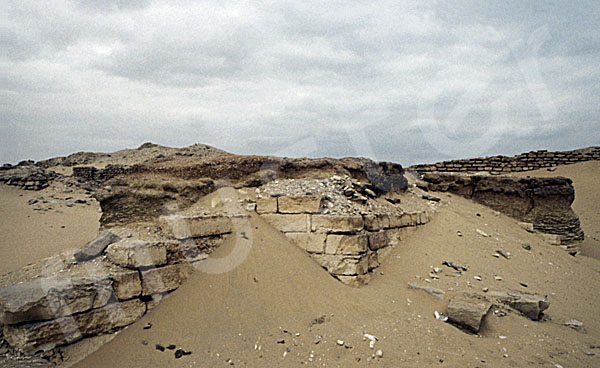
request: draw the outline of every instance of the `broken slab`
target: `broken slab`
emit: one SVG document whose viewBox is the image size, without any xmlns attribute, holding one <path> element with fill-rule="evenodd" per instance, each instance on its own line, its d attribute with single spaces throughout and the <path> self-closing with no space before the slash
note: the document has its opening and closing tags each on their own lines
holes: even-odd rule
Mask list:
<svg viewBox="0 0 600 368">
<path fill-rule="evenodd" d="M 105 250 L 108 245 L 112 244 L 121 240 L 121 238 L 115 234 L 107 230 L 102 232 L 93 240 L 89 242 L 83 246 L 74 253 L 74 257 L 78 262 L 82 262 L 87 260 L 92 259 L 100 255 Z"/>
<path fill-rule="evenodd" d="M 149 296 L 155 294 L 162 293 L 177 289 L 193 272 L 193 267 L 187 262 L 163 267 L 151 269 L 146 271 L 142 271 L 141 275 L 142 283 L 142 296 Z"/>
<path fill-rule="evenodd" d="M 328 254 L 353 255 L 358 255 L 366 252 L 368 248 L 368 239 L 366 235 L 346 235 L 328 234 L 325 247 L 325 253 Z"/>
<path fill-rule="evenodd" d="M 323 267 L 327 269 L 331 274 L 338 275 L 353 275 L 366 274 L 368 271 L 368 257 L 344 256 L 340 255 L 318 254 L 313 254 L 312 258 Z"/>
<path fill-rule="evenodd" d="M 111 271 L 109 276 L 113 281 L 113 286 L 115 294 L 118 300 L 122 301 L 134 298 L 140 296 L 142 290 L 140 276 L 138 270 L 125 269 L 121 268 L 121 269 Z"/>
<path fill-rule="evenodd" d="M 138 240 L 123 240 L 119 242 L 109 245 L 105 252 L 109 261 L 117 265 L 128 268 L 136 268 L 158 266 L 163 265 L 167 263 L 167 251 L 165 246 L 159 242 L 154 242 Z"/>
<path fill-rule="evenodd" d="M 101 307 L 108 303 L 113 293 L 110 280 L 102 277 L 67 278 L 50 277 L 0 288 L 0 323 L 7 325 L 25 322 L 49 320 Z"/>
<path fill-rule="evenodd" d="M 463 293 L 452 298 L 449 303 L 447 310 L 448 318 L 451 322 L 466 328 L 476 333 L 479 332 L 484 319 L 493 304 L 483 297 L 475 294 Z"/>
<path fill-rule="evenodd" d="M 143 316 L 146 311 L 146 304 L 138 299 L 134 299 L 126 302 L 109 304 L 101 308 L 91 310 L 87 312 L 75 315 L 47 321 L 5 326 L 4 332 L 6 340 L 11 346 L 27 353 L 33 353 L 37 351 L 51 349 L 56 346 L 74 342 L 82 337 L 106 333 L 131 324 Z"/>
<path fill-rule="evenodd" d="M 161 216 L 159 219 L 159 224 L 164 231 L 171 234 L 177 239 L 181 240 L 190 238 L 220 235 L 233 232 L 233 224 L 230 217 L 222 215 L 205 215 L 193 216 L 171 215 L 169 216 Z"/>
<path fill-rule="evenodd" d="M 549 307 L 550 303 L 547 297 L 542 295 L 522 292 L 513 290 L 506 292 L 500 292 L 498 291 L 489 293 L 490 296 L 496 298 L 501 303 L 505 304 L 518 311 L 531 320 L 540 320 L 543 315 L 543 311 Z"/>
<path fill-rule="evenodd" d="M 419 285 L 414 282 L 410 282 L 408 285 L 410 289 L 422 290 L 426 292 L 432 296 L 438 299 L 443 300 L 443 295 L 444 297 L 445 292 L 439 289 L 431 287 Z"/>
<path fill-rule="evenodd" d="M 305 196 L 282 196 L 277 198 L 278 206 L 278 212 L 287 214 L 304 213 L 318 213 L 320 212 L 323 200 L 322 196 L 307 195 Z"/>
</svg>

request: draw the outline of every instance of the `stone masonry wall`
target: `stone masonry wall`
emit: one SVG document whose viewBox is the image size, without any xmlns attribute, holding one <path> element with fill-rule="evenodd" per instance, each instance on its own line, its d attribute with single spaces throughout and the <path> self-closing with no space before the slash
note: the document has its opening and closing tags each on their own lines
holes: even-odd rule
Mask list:
<svg viewBox="0 0 600 368">
<path fill-rule="evenodd" d="M 305 196 L 286 196 L 257 198 L 256 211 L 268 222 L 277 229 L 282 232 L 298 246 L 303 249 L 319 264 L 333 276 L 345 284 L 352 286 L 359 286 L 369 282 L 373 270 L 380 266 L 380 261 L 390 249 L 389 247 L 397 244 L 406 237 L 408 231 L 430 220 L 426 211 L 393 215 L 384 213 L 360 215 L 321 214 L 322 197 L 313 195 Z"/>
<path fill-rule="evenodd" d="M 110 230 L 102 232 L 99 237 L 85 245 L 63 262 L 61 257 L 56 270 L 49 272 L 47 263 L 45 275 L 28 281 L 14 283 L 0 287 L 0 327 L 4 326 L 4 337 L 11 347 L 30 354 L 74 342 L 84 337 L 97 335 L 114 331 L 124 327 L 139 319 L 168 293 L 178 288 L 193 271 L 193 263 L 207 259 L 207 253 L 220 245 L 225 236 L 233 231 L 235 216 L 216 213 L 193 216 L 167 216 L 159 219 L 159 226 L 164 240 L 150 241 L 127 237 L 121 238 Z"/>
<path fill-rule="evenodd" d="M 436 171 L 441 172 L 488 172 L 493 175 L 506 174 L 506 173 L 528 171 L 544 168 L 549 168 L 564 165 L 593 160 L 600 160 L 600 147 L 591 147 L 572 151 L 556 152 L 549 152 L 546 150 L 533 151 L 510 157 L 501 155 L 481 158 L 465 159 L 446 161 L 433 164 L 423 164 L 411 166 L 409 169 L 420 173 Z"/>
</svg>

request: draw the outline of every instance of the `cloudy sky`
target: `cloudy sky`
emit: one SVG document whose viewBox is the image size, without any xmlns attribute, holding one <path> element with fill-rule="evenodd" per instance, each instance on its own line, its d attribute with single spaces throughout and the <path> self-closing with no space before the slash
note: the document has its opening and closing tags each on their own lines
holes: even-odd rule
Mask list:
<svg viewBox="0 0 600 368">
<path fill-rule="evenodd" d="M 235 153 L 274 154 L 284 156 L 363 156 L 407 164 L 481 155 L 512 154 L 535 149 L 569 149 L 600 144 L 600 4 L 597 0 L 583 1 L 297 1 L 132 1 L 118 0 L 42 1 L 8 0 L 0 2 L 0 163 L 32 158 L 37 160 L 79 151 L 113 151 L 150 141 L 175 147 L 204 142 Z"/>
</svg>

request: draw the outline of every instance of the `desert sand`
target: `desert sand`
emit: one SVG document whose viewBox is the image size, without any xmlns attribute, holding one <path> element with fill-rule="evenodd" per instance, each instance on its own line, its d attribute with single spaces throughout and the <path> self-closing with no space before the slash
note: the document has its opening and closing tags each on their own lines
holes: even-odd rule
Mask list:
<svg viewBox="0 0 600 368">
<path fill-rule="evenodd" d="M 217 367 L 224 366 L 271 367 L 303 366 L 328 367 L 366 366 L 403 367 L 434 366 L 461 367 L 597 367 L 600 363 L 600 320 L 597 316 L 600 299 L 600 260 L 584 255 L 598 256 L 599 199 L 594 185 L 600 178 L 599 162 L 590 162 L 561 167 L 554 172 L 542 170 L 524 175 L 566 176 L 573 179 L 576 192 L 574 210 L 580 217 L 586 236 L 584 254 L 573 257 L 559 247 L 548 244 L 538 235 L 526 232 L 515 220 L 458 196 L 440 193 L 441 200 L 432 221 L 413 233 L 390 253 L 368 285 L 360 288 L 350 288 L 338 282 L 281 234 L 254 214 L 210 258 L 217 261 L 214 268 L 200 267 L 188 281 L 137 322 L 121 331 L 102 347 L 87 339 L 65 350 L 63 366 L 90 367 Z M 32 193 L 2 186 L 0 256 L 3 261 L 0 272 L 5 273 L 63 250 L 81 245 L 95 236 L 98 228 L 98 207 L 96 203 L 63 208 L 59 205 L 44 213 L 36 213 L 26 201 L 37 196 L 77 196 L 62 192 L 64 188 L 48 188 L 41 192 Z M 467 333 L 434 317 L 434 312 L 444 310 L 449 297 L 462 291 L 482 292 L 485 287 L 491 291 L 512 289 L 548 295 L 551 304 L 544 321 L 534 322 L 505 307 L 488 316 L 479 335 Z M 408 289 L 409 281 L 446 291 L 444 300 L 435 299 L 423 291 Z M 176 360 L 173 350 L 158 351 L 156 344 L 166 346 L 172 344 L 191 353 Z M 459 278 L 452 269 L 441 265 L 446 260 L 469 268 Z M 583 322 L 586 333 L 580 333 L 563 325 L 572 318 Z M 366 332 L 379 338 L 373 350 L 363 336 Z M 499 248 L 513 255 L 510 259 L 492 256 Z M 443 268 L 437 280 L 429 277 L 434 267 Z M 231 189 L 210 195 L 237 196 Z M 482 230 L 491 237 L 479 236 L 477 229 Z"/>
</svg>

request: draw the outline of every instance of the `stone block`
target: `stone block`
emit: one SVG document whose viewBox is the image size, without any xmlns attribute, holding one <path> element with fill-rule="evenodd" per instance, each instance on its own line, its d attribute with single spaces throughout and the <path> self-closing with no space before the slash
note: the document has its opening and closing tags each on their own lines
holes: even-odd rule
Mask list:
<svg viewBox="0 0 600 368">
<path fill-rule="evenodd" d="M 142 317 L 146 311 L 146 304 L 138 299 L 134 299 L 125 302 L 109 304 L 101 308 L 91 310 L 87 312 L 67 317 L 63 317 L 48 321 L 5 326 L 4 333 L 6 340 L 11 346 L 27 353 L 33 353 L 40 350 L 50 350 L 56 346 L 74 342 L 86 336 L 96 335 L 109 332 L 128 325 Z"/>
<path fill-rule="evenodd" d="M 83 312 L 106 305 L 113 294 L 110 279 L 98 277 L 72 278 L 66 278 L 50 277 L 0 288 L 0 323 L 7 325 L 25 322 L 48 320 Z"/>
<path fill-rule="evenodd" d="M 142 290 L 140 277 L 138 270 L 122 269 L 117 270 L 110 271 L 109 277 L 113 280 L 113 284 L 114 292 L 118 300 L 122 301 L 127 300 L 140 296 Z"/>
<path fill-rule="evenodd" d="M 325 243 L 327 235 L 324 233 L 286 233 L 285 235 L 290 239 L 291 239 L 294 244 L 310 253 L 323 253 L 325 250 Z"/>
<path fill-rule="evenodd" d="M 193 271 L 192 266 L 187 263 L 182 263 L 173 265 L 151 269 L 146 271 L 142 271 L 142 296 L 148 296 L 154 294 L 166 292 L 176 289 L 190 276 Z"/>
<path fill-rule="evenodd" d="M 370 231 L 377 231 L 382 229 L 386 229 L 395 226 L 391 224 L 392 220 L 392 216 L 385 214 L 369 214 L 367 215 L 363 215 L 364 229 Z"/>
<path fill-rule="evenodd" d="M 366 273 L 368 274 L 355 275 L 351 276 L 341 275 L 335 277 L 339 278 L 337 279 L 346 285 L 352 287 L 360 287 L 369 283 L 372 277 L 370 273 Z"/>
<path fill-rule="evenodd" d="M 398 245 L 401 241 L 405 239 L 408 233 L 408 228 L 393 228 L 391 229 L 385 230 L 386 235 L 388 243 L 389 246 L 393 246 Z"/>
<path fill-rule="evenodd" d="M 466 328 L 474 332 L 479 332 L 483 320 L 491 308 L 492 304 L 483 297 L 476 295 L 467 293 L 463 293 L 453 298 L 449 303 L 447 311 L 449 321 Z"/>
<path fill-rule="evenodd" d="M 400 223 L 401 227 L 414 226 L 418 225 L 417 224 L 416 214 L 412 213 L 405 213 L 401 216 Z"/>
<path fill-rule="evenodd" d="M 369 252 L 368 255 L 368 267 L 369 271 L 370 271 L 380 266 L 379 252 Z"/>
<path fill-rule="evenodd" d="M 368 273 L 368 257 L 364 256 L 360 257 L 356 256 L 330 255 L 328 254 L 313 254 L 312 257 L 316 262 L 326 269 L 332 274 L 337 275 L 356 275 Z"/>
<path fill-rule="evenodd" d="M 107 258 L 113 263 L 120 266 L 128 268 L 136 268 L 158 266 L 163 265 L 167 263 L 167 254 L 166 247 L 159 242 L 153 242 L 137 240 L 123 240 L 119 242 L 109 245 L 106 250 Z"/>
<path fill-rule="evenodd" d="M 164 232 L 170 233 L 177 239 L 184 239 L 196 237 L 201 237 L 219 235 L 231 233 L 233 229 L 233 224 L 231 218 L 223 215 L 184 216 L 178 215 L 173 215 L 169 216 L 160 216 L 159 223 Z"/>
<path fill-rule="evenodd" d="M 354 233 L 363 230 L 363 220 L 362 216 L 315 215 L 312 215 L 312 231 L 320 231 L 336 233 L 337 232 L 343 232 Z"/>
<path fill-rule="evenodd" d="M 270 224 L 278 230 L 282 232 L 310 232 L 310 227 L 309 223 L 310 219 L 309 215 L 305 214 L 266 214 L 260 216 L 263 218 Z"/>
<path fill-rule="evenodd" d="M 108 245 L 112 244 L 121 240 L 121 238 L 115 234 L 107 230 L 102 232 L 93 240 L 89 242 L 83 246 L 74 253 L 74 257 L 78 262 L 82 262 L 87 260 L 92 259 L 100 255 L 105 250 Z"/>
<path fill-rule="evenodd" d="M 319 213 L 321 209 L 322 203 L 323 200 L 321 196 L 283 196 L 277 198 L 278 204 L 278 212 L 287 214 L 304 213 Z"/>
<path fill-rule="evenodd" d="M 263 197 L 261 198 L 257 198 L 256 201 L 256 212 L 260 214 L 272 213 L 276 213 L 278 208 L 277 205 L 277 198 L 275 197 Z"/>
<path fill-rule="evenodd" d="M 388 246 L 389 244 L 388 235 L 387 237 L 388 233 L 387 231 L 381 231 L 377 232 L 369 233 L 368 238 L 369 248 L 374 251 Z"/>
<path fill-rule="evenodd" d="M 357 255 L 366 252 L 368 248 L 368 239 L 366 235 L 343 235 L 329 234 L 327 236 L 325 248 L 325 253 L 329 254 L 348 255 Z"/>
</svg>

